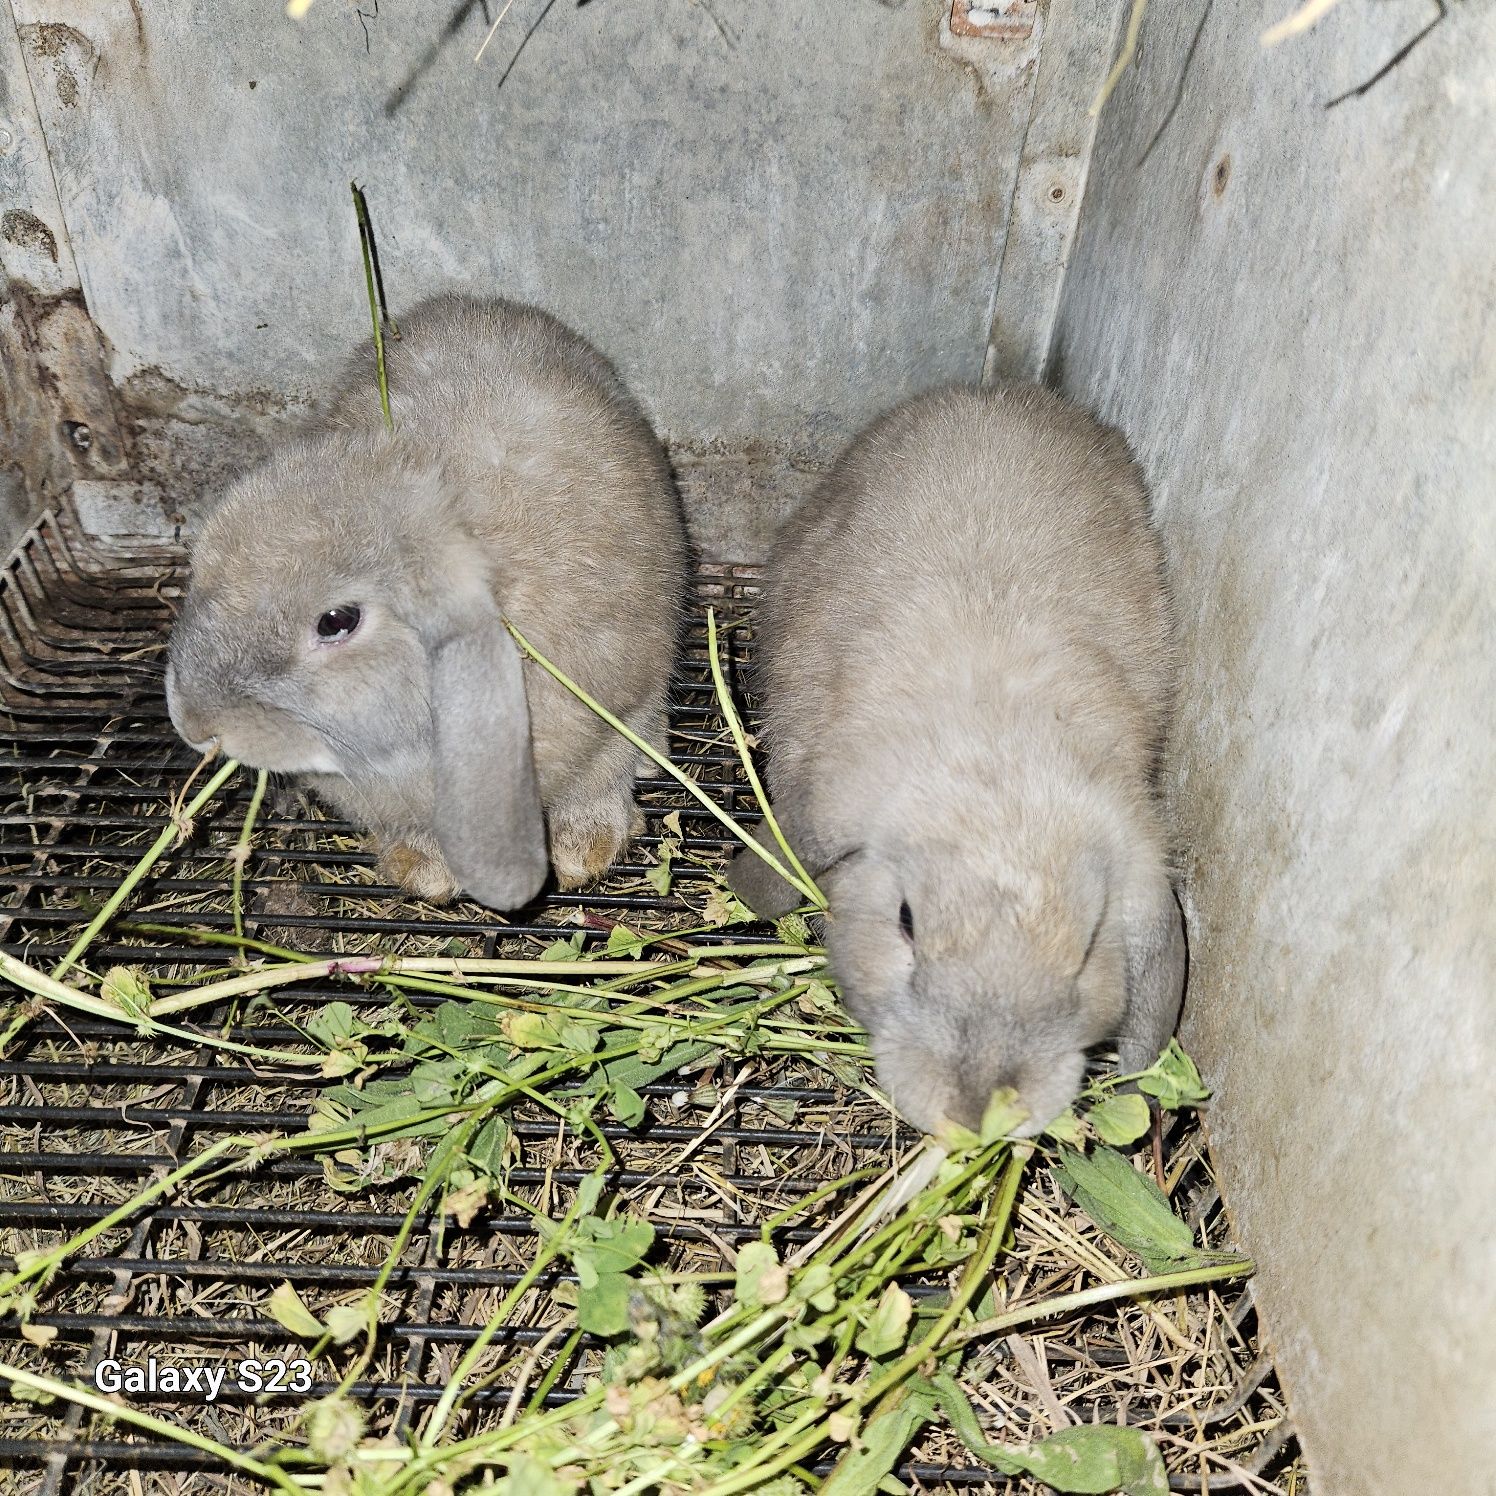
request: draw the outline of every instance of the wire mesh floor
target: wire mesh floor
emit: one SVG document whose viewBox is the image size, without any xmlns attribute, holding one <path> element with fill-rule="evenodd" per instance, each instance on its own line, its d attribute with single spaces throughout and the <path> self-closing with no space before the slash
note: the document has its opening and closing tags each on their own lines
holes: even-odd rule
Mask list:
<svg viewBox="0 0 1496 1496">
<path fill-rule="evenodd" d="M 36 966 L 50 966 L 169 821 L 171 799 L 197 763 L 168 725 L 161 688 L 162 649 L 183 573 L 178 549 L 128 550 L 81 535 L 65 511 L 44 517 L 8 561 L 0 591 L 0 943 Z M 339 1192 L 319 1162 L 285 1159 L 176 1192 L 95 1239 L 50 1285 L 27 1338 L 0 1324 L 0 1357 L 86 1383 L 105 1356 L 136 1363 L 298 1355 L 265 1304 L 275 1286 L 290 1281 L 317 1314 L 372 1284 L 403 1223 L 413 1185 L 352 1197 Z M 40 1013 L 0 1067 L 0 1251 L 9 1254 L 66 1240 L 218 1137 L 305 1126 L 323 1082 L 268 1075 L 102 1021 Z M 679 811 L 683 852 L 707 861 L 725 856 L 725 835 L 670 780 L 640 786 L 648 832 L 597 889 L 549 894 L 508 922 L 471 904 L 429 908 L 382 884 L 351 829 L 289 798 L 267 803 L 243 877 L 247 933 L 310 954 L 532 955 L 563 933 L 602 943 L 616 921 L 651 930 L 698 927 L 708 874 L 682 860 L 670 895 L 658 896 L 644 879 L 666 815 Z M 791 1064 L 723 1056 L 698 1073 L 647 1088 L 651 1117 L 641 1128 L 603 1127 L 618 1157 L 617 1184 L 637 1192 L 673 1260 L 711 1271 L 759 1230 L 759 1220 L 825 1178 L 888 1157 L 893 1124 L 877 1106 Z M 1073 1422 L 1115 1418 L 1125 1401 L 1130 1421 L 1184 1437 L 1230 1426 L 1230 1456 L 1203 1476 L 1175 1473 L 1179 1491 L 1303 1490 L 1282 1400 L 1257 1338 L 1250 1292 L 1233 1289 L 1201 1310 L 1210 1318 L 1197 1359 L 1168 1375 L 1194 1379 L 1184 1412 L 1144 1370 L 1126 1397 L 1088 1398 L 1080 1369 L 1129 1364 L 1128 1345 L 1092 1323 L 1044 1335 L 1043 1380 Z M 370 1407 L 372 1427 L 402 1435 L 441 1394 L 453 1365 L 527 1267 L 535 1240 L 529 1217 L 483 1209 L 467 1224 L 423 1218 L 387 1288 L 398 1315 L 382 1329 L 378 1357 L 352 1392 Z M 0 1490 L 36 1493 L 243 1489 L 203 1452 L 134 1432 L 78 1408 L 11 1402 L 0 1409 Z M 168 982 L 224 967 L 224 951 L 172 936 L 172 927 L 231 931 L 228 870 L 249 794 L 244 775 L 205 810 L 189 840 L 162 860 L 88 956 L 92 968 L 131 963 Z M 672 752 L 727 810 L 747 815 L 752 805 L 715 706 L 704 645 L 704 607 L 716 606 L 735 676 L 747 657 L 754 574 L 746 568 L 704 566 L 697 577 L 696 607 L 672 714 Z M 140 1405 L 232 1446 L 250 1446 L 289 1427 L 296 1405 L 226 1392 L 218 1403 L 163 1397 Z M 521 1106 L 512 1119 L 521 1157 L 510 1179 L 542 1201 L 566 1198 L 590 1165 L 560 1147 L 554 1118 Z M 1169 1141 L 1184 1198 L 1215 1244 L 1229 1233 L 1196 1131 L 1182 1128 Z M 1020 1490 L 936 1439 L 902 1474 L 920 1489 Z M 289 1005 L 195 1015 L 208 1028 L 232 1022 L 235 1039 L 270 1047 L 295 1035 Z M 991 1360 L 993 1395 L 1021 1434 L 1024 1355 L 1012 1347 Z M 389 998 L 332 980 L 297 992 L 298 1009 L 333 1000 L 381 1008 Z M 535 1348 L 546 1334 L 543 1316 L 518 1317 L 504 1343 Z M 474 1417 L 503 1408 L 503 1385 L 476 1395 Z M 742 929 L 692 940 L 743 939 Z"/>
</svg>

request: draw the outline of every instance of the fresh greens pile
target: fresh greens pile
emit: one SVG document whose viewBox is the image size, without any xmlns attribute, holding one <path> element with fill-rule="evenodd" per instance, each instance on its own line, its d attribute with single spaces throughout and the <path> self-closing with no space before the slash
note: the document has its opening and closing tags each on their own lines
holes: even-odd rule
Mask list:
<svg viewBox="0 0 1496 1496">
<path fill-rule="evenodd" d="M 63 1244 L 20 1253 L 0 1282 L 0 1307 L 41 1350 L 52 1332 L 30 1322 L 64 1262 L 165 1196 L 288 1156 L 318 1157 L 328 1186 L 350 1196 L 402 1186 L 411 1203 L 372 1287 L 319 1314 L 286 1282 L 265 1306 L 289 1335 L 346 1368 L 338 1387 L 303 1409 L 294 1438 L 248 1451 L 23 1365 L 0 1365 L 16 1398 L 68 1401 L 157 1437 L 190 1444 L 273 1490 L 349 1496 L 446 1496 L 467 1489 L 525 1495 L 824 1491 L 846 1496 L 904 1489 L 892 1472 L 930 1425 L 944 1426 L 997 1475 L 1027 1475 L 1062 1492 L 1165 1492 L 1168 1484 L 1159 1450 L 1141 1431 L 1114 1425 L 1070 1427 L 1038 1443 L 992 1442 L 965 1389 L 981 1376 L 971 1363 L 996 1338 L 1110 1301 L 1167 1293 L 1249 1272 L 1246 1260 L 1201 1250 L 1165 1193 L 1120 1151 L 1150 1131 L 1149 1095 L 1166 1111 L 1203 1101 L 1198 1073 L 1175 1043 L 1129 1090 L 1117 1078 L 1098 1081 L 1037 1145 L 1010 1138 L 1022 1115 L 1010 1095 L 996 1097 L 978 1134 L 952 1128 L 892 1169 L 825 1180 L 762 1221 L 759 1235 L 711 1273 L 673 1268 L 666 1244 L 619 1187 L 605 1126 L 646 1127 L 648 1088 L 739 1056 L 872 1093 L 868 1051 L 838 1008 L 823 954 L 801 916 L 781 922 L 775 940 L 713 945 L 616 926 L 603 948 L 586 951 L 578 934 L 529 959 L 368 956 L 319 959 L 243 937 L 235 876 L 236 935 L 199 935 L 231 946 L 240 967 L 164 994 L 141 968 L 85 969 L 88 946 L 177 833 L 165 832 L 51 974 L 0 953 L 0 978 L 24 995 L 0 1033 L 2 1050 L 39 1010 L 71 1009 L 116 1022 L 144 1038 L 241 1056 L 327 1080 L 305 1131 L 221 1137 Z M 422 1220 L 467 1224 L 490 1206 L 519 1213 L 534 1229 L 535 1255 L 464 1351 L 439 1399 L 403 1441 L 371 1432 L 351 1390 L 375 1360 L 393 1276 Z M 1072 1202 L 1147 1269 L 1147 1276 L 1010 1301 L 1001 1268 L 1039 1147 Z M 513 1107 L 522 1102 L 552 1115 L 586 1176 L 563 1209 L 544 1210 L 516 1185 Z M 226 1001 L 271 1009 L 300 1036 L 299 1046 L 275 1051 L 169 1020 Z M 660 759 L 696 799 L 801 888 L 812 910 L 824 903 L 772 823 L 778 856 L 742 832 L 694 783 Z M 548 1289 L 539 1344 L 509 1355 L 504 1331 Z M 749 917 L 719 881 L 706 903 L 704 930 Z M 649 878 L 666 892 L 683 840 L 675 817 Z M 296 1009 L 298 987 L 347 981 L 352 999 Z M 757 787 L 715 653 L 711 652 L 723 712 Z M 222 769 L 175 820 L 181 834 L 230 772 Z M 473 1401 L 496 1385 L 509 1390 L 500 1416 Z M 247 849 L 261 784 L 239 841 Z"/>
<path fill-rule="evenodd" d="M 993 1445 L 960 1384 L 965 1356 L 988 1339 L 1111 1299 L 1177 1290 L 1247 1272 L 1243 1260 L 1202 1252 L 1159 1188 L 1117 1150 L 1149 1129 L 1147 1102 L 1104 1080 L 1051 1129 L 1052 1169 L 1068 1194 L 1113 1240 L 1143 1261 L 1150 1276 L 1029 1303 L 1005 1304 L 994 1277 L 1033 1146 L 1007 1140 L 1022 1113 L 999 1096 L 979 1136 L 957 1130 L 926 1144 L 897 1180 L 833 1179 L 770 1219 L 717 1280 L 660 1266 L 655 1227 L 608 1188 L 613 1159 L 598 1114 L 634 1127 L 647 1117 L 641 1088 L 725 1054 L 793 1055 L 803 1065 L 865 1071 L 863 1047 L 834 1011 L 819 950 L 794 944 L 716 947 L 679 961 L 584 959 L 574 939 L 550 948 L 531 979 L 461 967 L 520 963 L 407 962 L 459 969 L 442 978 L 391 960 L 351 962 L 348 979 L 389 989 L 397 1001 L 371 1019 L 345 1001 L 322 1005 L 304 1025 L 304 1062 L 331 1079 L 304 1134 L 221 1139 L 66 1244 L 22 1255 L 0 1286 L 0 1308 L 29 1317 L 58 1267 L 95 1237 L 186 1182 L 290 1152 L 320 1156 L 328 1184 L 351 1195 L 415 1177 L 415 1196 L 377 1282 L 361 1299 L 318 1317 L 286 1283 L 270 1297 L 269 1312 L 317 1358 L 342 1345 L 353 1355 L 340 1389 L 305 1409 L 299 1441 L 269 1453 L 214 1452 L 274 1488 L 383 1496 L 454 1491 L 467 1482 L 516 1496 L 569 1492 L 867 1491 L 899 1488 L 891 1473 L 927 1423 L 942 1417 L 977 1458 L 1008 1474 L 1028 1473 L 1061 1491 L 1167 1490 L 1159 1452 L 1141 1432 L 1111 1425 L 1068 1429 L 1036 1445 Z M 442 1398 L 407 1445 L 366 1435 L 362 1411 L 347 1393 L 374 1355 L 386 1286 L 418 1221 L 432 1204 L 461 1225 L 491 1202 L 528 1214 L 539 1245 L 531 1264 L 464 1355 Z M 569 1272 L 552 1296 L 558 1344 L 547 1368 L 528 1366 L 508 1422 L 456 1433 L 488 1352 L 527 1293 L 558 1268 Z M 510 1184 L 514 1148 L 507 1110 L 518 1097 L 540 1103 L 595 1149 L 596 1164 L 562 1216 L 549 1219 Z M 187 1435 L 168 1421 L 12 1365 L 0 1369 L 21 1397 L 70 1399 L 170 1439 Z M 1170 1109 L 1204 1099 L 1195 1068 L 1174 1044 L 1136 1084 Z M 576 1360 L 585 1335 L 610 1347 L 571 1402 L 551 1408 L 546 1399 Z M 151 994 L 140 976 L 112 971 L 99 988 L 133 1004 L 132 1022 L 151 1034 Z M 780 1248 L 791 1225 L 820 1223 L 846 1197 L 855 1203 L 797 1252 Z M 433 1008 L 398 1010 L 409 990 L 448 995 Z M 267 962 L 273 976 L 326 964 Z M 590 965 L 607 974 L 588 983 L 574 974 Z M 613 957 L 632 936 L 614 932 Z"/>
</svg>

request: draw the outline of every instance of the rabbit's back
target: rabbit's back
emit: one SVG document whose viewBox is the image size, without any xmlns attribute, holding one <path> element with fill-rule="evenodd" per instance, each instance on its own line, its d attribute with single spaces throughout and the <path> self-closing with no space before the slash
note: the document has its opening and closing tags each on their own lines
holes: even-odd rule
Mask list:
<svg viewBox="0 0 1496 1496">
<path fill-rule="evenodd" d="M 610 409 L 639 416 L 638 407 L 610 361 L 599 350 L 544 309 L 506 299 L 447 294 L 428 298 L 399 319 L 399 337 L 386 337 L 385 352 L 393 409 L 416 418 L 431 412 L 516 410 L 532 400 L 542 405 L 558 397 L 593 414 Z M 364 346 L 349 367 L 338 403 L 342 418 L 372 425 L 381 419 L 377 398 L 367 398 L 375 387 L 372 346 Z"/>
<path fill-rule="evenodd" d="M 832 751 L 833 740 L 865 759 L 884 741 L 897 753 L 958 733 L 965 723 L 981 736 L 989 718 L 1006 728 L 1009 705 L 1023 716 L 1037 699 L 1067 721 L 1074 739 L 1092 738 L 1097 754 L 1148 766 L 1163 735 L 1172 696 L 1175 662 L 1159 544 L 1150 527 L 1143 483 L 1121 437 L 1044 389 L 1018 386 L 986 390 L 952 389 L 921 397 L 893 411 L 854 441 L 775 547 L 761 620 L 763 671 L 770 740 Z"/>
<path fill-rule="evenodd" d="M 386 338 L 385 351 L 393 425 L 398 443 L 437 451 L 453 469 L 485 472 L 504 467 L 515 480 L 509 493 L 535 510 L 535 493 L 555 492 L 566 518 L 586 510 L 607 523 L 599 498 L 621 506 L 623 522 L 656 519 L 661 489 L 671 487 L 667 462 L 646 416 L 605 355 L 546 310 L 505 299 L 444 295 L 423 301 L 401 319 L 399 338 Z M 347 367 L 330 417 L 333 425 L 374 433 L 382 423 L 372 345 L 364 345 Z"/>
<path fill-rule="evenodd" d="M 424 301 L 399 319 L 400 338 L 385 341 L 396 450 L 430 452 L 464 496 L 465 524 L 483 548 L 502 606 L 534 644 L 615 709 L 630 717 L 638 703 L 657 698 L 675 650 L 687 554 L 679 503 L 661 444 L 608 358 L 543 309 L 498 298 L 441 295 Z M 370 347 L 353 359 L 331 418 L 335 425 L 377 434 L 380 415 Z M 546 738 L 575 730 L 575 704 L 546 689 L 537 714 L 536 734 Z"/>
</svg>

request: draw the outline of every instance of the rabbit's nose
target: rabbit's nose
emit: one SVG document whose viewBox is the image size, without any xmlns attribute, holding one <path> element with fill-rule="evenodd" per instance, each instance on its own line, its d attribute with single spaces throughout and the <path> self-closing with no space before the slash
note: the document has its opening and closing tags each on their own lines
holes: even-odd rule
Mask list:
<svg viewBox="0 0 1496 1496">
<path fill-rule="evenodd" d="M 1032 1077 L 1023 1063 L 991 1059 L 974 1048 L 967 1057 L 955 1065 L 950 1100 L 952 1119 L 975 1131 L 980 1130 L 995 1097 L 1001 1092 L 1009 1093 L 1008 1100 L 1015 1098 L 1020 1109 L 1032 1110 L 1036 1099 L 1031 1093 Z M 1028 1135 L 1030 1130 L 1026 1124 L 1017 1127 L 1017 1135 Z"/>
<path fill-rule="evenodd" d="M 169 717 L 175 730 L 184 741 L 197 752 L 206 753 L 218 746 L 218 739 L 207 722 L 188 704 L 181 699 L 173 666 L 168 662 L 166 674 L 166 695 Z"/>
<path fill-rule="evenodd" d="M 180 722 L 173 721 L 178 734 L 189 747 L 202 755 L 217 751 L 219 740 L 217 736 L 200 727 L 189 717 Z"/>
<path fill-rule="evenodd" d="M 1012 1129 L 1012 1135 L 1024 1138 L 1037 1135 L 1076 1098 L 1085 1070 L 1085 1052 L 1077 1051 L 1037 1056 L 1020 1054 L 1009 1061 L 990 1061 L 984 1069 L 980 1059 L 975 1057 L 965 1065 L 957 1065 L 951 1102 L 965 1111 L 965 1115 L 953 1118 L 978 1131 L 995 1092 L 1006 1089 L 1016 1093 L 1017 1102 L 1027 1116 Z"/>
<path fill-rule="evenodd" d="M 959 1066 L 952 1099 L 953 1119 L 974 1131 L 979 1129 L 994 1095 L 1001 1089 L 1017 1089 L 1017 1077 L 1005 1071 L 983 1070 L 979 1067 Z M 981 1072 L 973 1075 L 973 1068 Z"/>
</svg>

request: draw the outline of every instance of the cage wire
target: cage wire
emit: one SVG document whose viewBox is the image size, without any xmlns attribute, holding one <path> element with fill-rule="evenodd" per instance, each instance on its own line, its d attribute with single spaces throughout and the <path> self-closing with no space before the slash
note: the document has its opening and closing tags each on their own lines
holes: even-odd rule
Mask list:
<svg viewBox="0 0 1496 1496">
<path fill-rule="evenodd" d="M 164 643 L 185 573 L 180 548 L 86 537 L 65 507 L 46 514 L 21 542 L 0 576 L 0 943 L 35 966 L 49 968 L 161 831 L 196 758 L 174 738 L 162 697 Z M 46 1286 L 24 1338 L 14 1318 L 0 1325 L 0 1359 L 88 1385 L 100 1361 L 180 1363 L 303 1354 L 267 1303 L 285 1282 L 318 1317 L 373 1284 L 404 1223 L 416 1182 L 348 1194 L 318 1159 L 283 1158 L 186 1185 L 90 1242 Z M 63 1242 L 216 1137 L 304 1128 L 328 1080 L 296 1076 L 79 1014 L 43 1011 L 14 1040 L 0 1063 L 0 1247 L 8 1255 Z M 1286 1408 L 1258 1330 L 1250 1288 L 1228 1282 L 1153 1301 L 1109 1303 L 980 1347 L 963 1378 L 990 1437 L 1031 1440 L 1072 1424 L 1122 1420 L 1150 1432 L 1165 1455 L 1174 1491 L 1307 1491 Z M 245 934 L 313 955 L 530 956 L 570 933 L 596 948 L 620 922 L 637 931 L 699 930 L 731 838 L 672 781 L 658 774 L 640 782 L 647 832 L 597 888 L 551 893 L 508 921 L 469 903 L 429 908 L 382 884 L 352 829 L 282 791 L 266 799 L 242 875 Z M 674 1268 L 722 1273 L 770 1215 L 858 1168 L 880 1169 L 915 1140 L 865 1088 L 789 1056 L 722 1054 L 642 1089 L 648 1115 L 635 1128 L 598 1119 L 616 1161 L 609 1183 L 655 1226 L 660 1250 Z M 431 1210 L 418 1218 L 387 1285 L 375 1356 L 352 1389 L 373 1432 L 405 1438 L 442 1394 L 456 1363 L 533 1261 L 538 1241 L 530 1214 L 486 1204 L 464 1222 Z M 2 1489 L 28 1495 L 260 1489 L 206 1451 L 138 1432 L 73 1403 L 0 1402 Z M 243 774 L 219 793 L 88 953 L 91 970 L 126 963 L 167 984 L 224 969 L 230 954 L 174 932 L 234 930 L 229 876 L 254 776 Z M 714 698 L 705 641 L 705 608 L 714 607 L 740 700 L 748 702 L 755 571 L 732 565 L 699 567 L 682 666 L 672 694 L 671 755 L 727 810 L 751 823 L 756 809 Z M 1129 1276 L 1125 1255 L 1034 1168 L 999 1270 L 1013 1296 Z M 491 1348 L 496 1366 L 554 1373 L 545 1403 L 564 1404 L 596 1370 L 601 1351 L 587 1336 L 569 1348 L 564 1264 L 526 1293 Z M 596 1162 L 595 1147 L 531 1101 L 512 1109 L 513 1189 L 558 1216 Z M 303 1398 L 263 1399 L 226 1389 L 220 1399 L 143 1397 L 140 1407 L 240 1450 L 290 1435 Z M 239 1042 L 275 1049 L 320 1005 L 338 1001 L 373 1014 L 389 996 L 332 979 L 263 1001 L 190 1016 Z M 1163 1144 L 1172 1197 L 1206 1245 L 1230 1247 L 1230 1233 L 1196 1120 L 1171 1117 Z M 1038 1483 L 996 1475 L 938 1423 L 918 1438 L 898 1473 L 915 1490 L 1039 1492 Z M 459 1426 L 467 1433 L 504 1417 L 513 1377 L 500 1374 L 466 1403 Z M 662 835 L 680 841 L 668 892 L 648 881 Z M 767 933 L 738 925 L 692 935 L 693 945 L 739 942 Z M 785 1246 L 811 1238 L 819 1222 L 797 1222 L 778 1235 Z M 331 1363 L 315 1367 L 315 1397 L 338 1381 Z M 846 1202 L 833 1193 L 822 1220 Z"/>
</svg>

